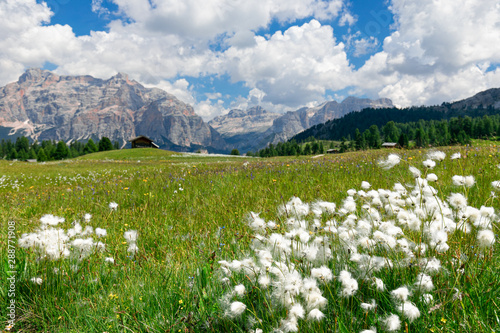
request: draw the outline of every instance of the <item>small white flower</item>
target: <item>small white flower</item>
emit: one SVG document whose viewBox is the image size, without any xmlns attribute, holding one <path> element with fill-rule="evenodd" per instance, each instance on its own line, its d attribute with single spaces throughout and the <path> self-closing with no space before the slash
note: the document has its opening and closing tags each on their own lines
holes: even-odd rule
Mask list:
<svg viewBox="0 0 500 333">
<path fill-rule="evenodd" d="M 137 240 L 137 231 L 135 230 L 130 230 L 126 232 L 125 231 L 124 236 L 125 240 L 130 243 L 138 241 Z"/>
<path fill-rule="evenodd" d="M 235 286 L 234 290 L 237 295 L 240 296 L 244 296 L 246 289 L 244 285 L 242 284 L 238 284 L 240 285 Z"/>
<path fill-rule="evenodd" d="M 386 160 L 381 160 L 378 162 L 379 166 L 383 168 L 384 169 L 390 169 L 396 165 L 400 163 L 401 159 L 399 155 L 395 154 L 390 154 L 387 158 Z"/>
<path fill-rule="evenodd" d="M 419 317 L 420 317 L 420 312 L 419 310 L 413 303 L 406 301 L 396 308 L 411 322 L 412 322 Z"/>
<path fill-rule="evenodd" d="M 495 243 L 495 236 L 492 230 L 486 229 L 487 230 L 483 230 L 479 231 L 477 237 L 479 246 L 483 248 L 490 247 Z"/>
<path fill-rule="evenodd" d="M 421 171 L 417 168 L 413 166 L 410 166 L 409 169 L 412 174 L 414 178 L 419 178 L 421 175 Z"/>
<path fill-rule="evenodd" d="M 433 169 L 436 165 L 436 162 L 432 160 L 428 159 L 428 160 L 423 161 L 423 165 L 427 168 L 429 169 Z"/>
<path fill-rule="evenodd" d="M 451 156 L 452 161 L 453 160 L 456 159 L 460 159 L 461 157 L 461 153 L 459 152 L 455 153 Z"/>
<path fill-rule="evenodd" d="M 114 264 L 115 261 L 114 258 L 110 257 L 106 257 L 108 258 L 105 258 L 105 262 L 109 263 Z"/>
<path fill-rule="evenodd" d="M 118 204 L 115 202 L 110 202 L 109 204 L 109 208 L 112 210 L 117 210 Z"/>
<path fill-rule="evenodd" d="M 423 294 L 421 297 L 423 301 L 425 304 L 429 304 L 433 302 L 433 296 L 430 294 Z"/>
<path fill-rule="evenodd" d="M 309 320 L 316 321 L 320 321 L 324 316 L 324 315 L 319 309 L 315 308 L 316 309 L 312 309 L 307 316 L 308 321 Z"/>
<path fill-rule="evenodd" d="M 98 228 L 95 229 L 95 234 L 99 237 L 103 237 L 107 235 L 107 233 L 106 229 Z"/>
<path fill-rule="evenodd" d="M 430 276 L 423 273 L 419 273 L 421 274 L 418 274 L 415 284 L 414 284 L 416 288 L 421 290 L 424 291 L 430 291 L 434 289 L 434 285 L 433 284 L 432 279 Z"/>
<path fill-rule="evenodd" d="M 46 214 L 40 218 L 41 223 L 44 224 L 48 224 L 54 226 L 65 221 L 65 219 L 60 217 L 55 216 L 51 214 Z"/>
<path fill-rule="evenodd" d="M 404 286 L 396 289 L 391 292 L 392 297 L 398 301 L 405 302 L 411 294 L 407 287 Z"/>
<path fill-rule="evenodd" d="M 500 181 L 493 181 L 491 184 L 495 190 L 500 190 Z"/>
<path fill-rule="evenodd" d="M 293 305 L 290 310 L 290 315 L 295 317 L 298 318 L 303 318 L 305 314 L 305 311 L 302 305 L 297 303 L 298 304 Z"/>
<path fill-rule="evenodd" d="M 372 311 L 376 309 L 377 305 L 374 299 L 373 300 L 372 298 L 371 303 L 362 303 L 361 302 L 360 307 L 366 312 Z"/>
<path fill-rule="evenodd" d="M 400 330 L 401 324 L 401 320 L 400 322 L 399 316 L 395 315 L 396 314 L 392 314 L 383 320 L 383 322 L 385 327 L 387 331 L 392 332 Z"/>
<path fill-rule="evenodd" d="M 234 315 L 238 316 L 242 314 L 246 309 L 246 305 L 244 303 L 237 301 L 232 303 L 231 302 L 230 309 L 231 313 Z"/>
<path fill-rule="evenodd" d="M 91 214 L 87 213 L 84 215 L 84 219 L 87 223 L 88 222 L 91 220 L 92 216 Z"/>
<path fill-rule="evenodd" d="M 313 268 L 311 271 L 311 276 L 323 282 L 328 282 L 332 280 L 333 279 L 333 275 L 331 271 L 328 267 L 324 266 L 319 267 L 321 268 Z"/>
<path fill-rule="evenodd" d="M 440 151 L 432 151 L 428 153 L 427 156 L 429 159 L 434 160 L 443 161 L 445 159 L 446 155 L 444 152 Z"/>
<path fill-rule="evenodd" d="M 431 173 L 429 174 L 428 174 L 426 178 L 428 180 L 426 181 L 433 182 L 434 182 L 438 180 L 438 178 L 436 174 L 432 173 Z"/>
<path fill-rule="evenodd" d="M 138 248 L 136 244 L 135 243 L 131 243 L 128 248 L 127 251 L 128 252 L 134 254 L 138 252 Z"/>
<path fill-rule="evenodd" d="M 366 181 L 362 181 L 361 186 L 362 189 L 367 190 L 371 187 L 371 184 Z"/>
</svg>

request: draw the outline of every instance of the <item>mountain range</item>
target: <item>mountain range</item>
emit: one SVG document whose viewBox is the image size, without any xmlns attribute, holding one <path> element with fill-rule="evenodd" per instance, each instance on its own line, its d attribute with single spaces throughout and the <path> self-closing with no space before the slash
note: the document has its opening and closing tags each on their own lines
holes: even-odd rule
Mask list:
<svg viewBox="0 0 500 333">
<path fill-rule="evenodd" d="M 62 140 L 68 143 L 74 140 L 84 141 L 106 137 L 119 142 L 122 147 L 126 146 L 129 139 L 141 135 L 150 136 L 161 148 L 177 151 L 196 151 L 203 148 L 211 152 L 228 152 L 235 147 L 242 152 L 255 151 L 273 143 L 285 141 L 310 128 L 342 117 L 352 112 L 367 109 L 395 108 L 390 99 L 373 100 L 350 97 L 341 102 L 330 101 L 314 107 L 305 107 L 282 114 L 270 112 L 258 106 L 245 110 L 234 109 L 206 123 L 195 112 L 193 107 L 177 99 L 174 95 L 157 88 L 147 88 L 121 72 L 106 80 L 86 75 L 80 76 L 58 75 L 50 71 L 31 68 L 21 75 L 17 81 L 0 88 L 0 138 L 14 138 L 22 134 L 34 140 Z M 500 90 L 489 90 L 467 99 L 450 104 L 450 108 L 474 108 L 482 106 L 500 107 Z"/>
<path fill-rule="evenodd" d="M 14 134 L 22 134 L 39 141 L 47 139 L 64 141 L 96 139 L 106 137 L 118 142 L 123 146 L 132 138 L 139 135 L 148 135 L 162 148 L 182 151 L 192 151 L 203 147 L 214 152 L 225 152 L 230 148 L 218 132 L 208 125 L 196 114 L 191 106 L 182 102 L 172 95 L 160 89 L 146 87 L 120 73 L 106 80 L 85 76 L 61 76 L 45 70 L 29 69 L 21 76 L 17 82 L 11 83 L 0 89 L 0 127 L 4 127 L 3 133 Z"/>
</svg>

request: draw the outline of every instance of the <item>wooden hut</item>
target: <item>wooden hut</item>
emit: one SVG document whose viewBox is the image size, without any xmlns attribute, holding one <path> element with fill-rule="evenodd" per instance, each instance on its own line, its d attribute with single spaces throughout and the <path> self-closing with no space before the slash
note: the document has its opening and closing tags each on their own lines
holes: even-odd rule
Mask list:
<svg viewBox="0 0 500 333">
<path fill-rule="evenodd" d="M 139 136 L 129 140 L 131 143 L 132 148 L 159 148 L 159 146 L 153 142 L 154 141 L 149 138 L 141 135 L 142 136 Z"/>
</svg>

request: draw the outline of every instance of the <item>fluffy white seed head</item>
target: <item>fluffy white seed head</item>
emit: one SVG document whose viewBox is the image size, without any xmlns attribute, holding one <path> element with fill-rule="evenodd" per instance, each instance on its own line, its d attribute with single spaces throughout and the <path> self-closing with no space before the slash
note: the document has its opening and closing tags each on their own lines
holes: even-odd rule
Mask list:
<svg viewBox="0 0 500 333">
<path fill-rule="evenodd" d="M 483 248 L 491 247 L 495 242 L 495 236 L 492 230 L 486 229 L 478 232 L 477 238 L 479 246 Z"/>
<path fill-rule="evenodd" d="M 378 162 L 379 166 L 383 168 L 384 169 L 390 169 L 396 165 L 400 163 L 401 159 L 399 155 L 395 154 L 390 154 L 387 158 L 386 160 L 381 160 Z"/>
<path fill-rule="evenodd" d="M 230 307 L 230 311 L 232 315 L 237 316 L 241 315 L 246 309 L 246 305 L 243 303 L 238 301 L 234 301 L 236 302 L 231 303 Z"/>
<path fill-rule="evenodd" d="M 401 327 L 401 321 L 399 317 L 395 314 L 391 314 L 383 320 L 384 326 L 387 331 L 392 332 L 399 331 Z"/>
</svg>

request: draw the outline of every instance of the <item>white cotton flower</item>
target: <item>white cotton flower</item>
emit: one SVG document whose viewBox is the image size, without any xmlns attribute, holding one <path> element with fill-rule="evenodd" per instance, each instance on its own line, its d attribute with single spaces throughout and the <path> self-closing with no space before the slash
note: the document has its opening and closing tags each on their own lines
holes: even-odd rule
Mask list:
<svg viewBox="0 0 500 333">
<path fill-rule="evenodd" d="M 422 301 L 426 304 L 431 304 L 433 301 L 433 296 L 430 294 L 423 294 L 421 297 Z"/>
<path fill-rule="evenodd" d="M 420 313 L 419 309 L 412 303 L 407 301 L 397 307 L 398 311 L 404 315 L 410 322 L 412 322 L 419 317 L 420 317 Z"/>
<path fill-rule="evenodd" d="M 453 160 L 456 159 L 460 159 L 461 157 L 461 153 L 459 152 L 452 154 L 450 158 Z"/>
<path fill-rule="evenodd" d="M 99 237 L 103 237 L 107 235 L 107 233 L 106 229 L 98 228 L 95 229 L 95 234 Z"/>
<path fill-rule="evenodd" d="M 486 229 L 484 230 L 479 231 L 477 237 L 479 246 L 483 248 L 490 247 L 495 243 L 495 237 L 494 232 L 488 229 Z"/>
<path fill-rule="evenodd" d="M 428 159 L 428 160 L 423 161 L 423 165 L 427 168 L 429 169 L 433 169 L 436 165 L 436 162 L 432 160 Z"/>
<path fill-rule="evenodd" d="M 452 181 L 455 186 L 464 186 L 465 184 L 465 178 L 464 176 L 456 175 L 452 177 Z"/>
<path fill-rule="evenodd" d="M 281 323 L 282 328 L 282 332 L 287 332 L 285 333 L 292 332 L 298 332 L 298 321 L 296 317 L 292 316 L 291 316 L 285 320 L 282 320 Z"/>
<path fill-rule="evenodd" d="M 475 180 L 474 176 L 470 175 L 471 176 L 466 176 L 465 179 L 465 185 L 470 188 L 471 187 L 475 184 Z"/>
<path fill-rule="evenodd" d="M 401 322 L 399 316 L 395 315 L 396 314 L 391 314 L 383 320 L 383 324 L 384 324 L 386 330 L 390 332 L 399 331 L 401 327 Z"/>
<path fill-rule="evenodd" d="M 422 261 L 423 271 L 431 274 L 438 273 L 441 268 L 441 264 L 439 259 L 433 257 L 430 259 L 423 259 Z"/>
<path fill-rule="evenodd" d="M 305 311 L 302 305 L 298 303 L 297 303 L 290 308 L 290 315 L 295 317 L 298 318 L 304 318 L 305 314 Z"/>
<path fill-rule="evenodd" d="M 246 291 L 246 289 L 244 285 L 242 284 L 238 284 L 240 285 L 235 286 L 234 290 L 237 295 L 240 296 L 244 296 L 244 295 Z"/>
<path fill-rule="evenodd" d="M 360 305 L 361 308 L 366 312 L 372 311 L 376 309 L 377 305 L 374 299 L 372 299 L 370 303 L 363 303 L 363 301 Z"/>
<path fill-rule="evenodd" d="M 259 217 L 259 214 L 252 212 L 250 212 L 249 217 L 249 226 L 255 231 L 265 231 L 266 225 L 266 224 L 265 220 Z"/>
<path fill-rule="evenodd" d="M 133 254 L 137 253 L 139 249 L 138 248 L 136 244 L 135 243 L 131 243 L 128 248 L 127 251 L 128 252 Z"/>
<path fill-rule="evenodd" d="M 81 234 L 82 236 L 91 235 L 93 232 L 93 228 L 90 226 L 86 226 L 84 230 L 83 230 Z"/>
<path fill-rule="evenodd" d="M 84 218 L 85 222 L 89 222 L 91 220 L 92 216 L 91 214 L 87 213 L 84 215 Z"/>
<path fill-rule="evenodd" d="M 90 254 L 94 248 L 94 243 L 92 238 L 82 239 L 79 238 L 72 241 L 71 244 L 74 248 L 76 251 L 75 255 L 78 256 L 79 260 L 84 258 Z"/>
<path fill-rule="evenodd" d="M 361 186 L 362 189 L 367 190 L 371 187 L 371 184 L 366 181 L 362 181 Z"/>
<path fill-rule="evenodd" d="M 354 295 L 358 289 L 358 284 L 357 280 L 354 279 L 349 272 L 344 270 L 345 271 L 341 271 L 339 275 L 339 279 L 342 284 L 343 289 L 341 292 L 341 296 L 345 297 L 349 297 Z"/>
<path fill-rule="evenodd" d="M 417 277 L 416 281 L 414 284 L 415 288 L 428 292 L 434 289 L 434 285 L 433 284 L 432 279 L 430 276 L 423 273 L 421 273 L 417 275 Z"/>
<path fill-rule="evenodd" d="M 321 281 L 322 282 L 328 282 L 332 280 L 333 279 L 333 275 L 331 271 L 328 267 L 324 266 L 319 267 L 321 268 L 313 268 L 311 271 L 311 276 Z"/>
<path fill-rule="evenodd" d="M 246 305 L 243 303 L 238 301 L 234 301 L 236 302 L 231 303 L 230 308 L 231 313 L 236 316 L 238 316 L 242 314 L 246 309 Z"/>
<path fill-rule="evenodd" d="M 493 181 L 491 184 L 494 189 L 496 190 L 500 190 L 500 181 Z"/>
<path fill-rule="evenodd" d="M 271 280 L 269 276 L 267 275 L 260 275 L 258 281 L 259 285 L 263 288 L 267 288 L 271 283 Z"/>
<path fill-rule="evenodd" d="M 432 173 L 431 173 L 427 175 L 426 180 L 430 182 L 434 182 L 438 180 L 438 178 L 436 174 Z"/>
<path fill-rule="evenodd" d="M 313 309 L 308 313 L 307 318 L 308 320 L 315 321 L 321 321 L 321 320 L 324 316 L 324 314 L 318 309 Z"/>
<path fill-rule="evenodd" d="M 383 281 L 379 278 L 374 277 L 373 280 L 373 286 L 375 286 L 376 290 L 381 292 L 385 290 L 385 286 Z"/>
<path fill-rule="evenodd" d="M 352 197 L 352 196 L 356 195 L 357 191 L 354 189 L 349 189 L 347 192 L 348 196 Z"/>
<path fill-rule="evenodd" d="M 60 217 L 55 216 L 51 214 L 46 214 L 40 218 L 41 223 L 46 225 L 46 224 L 54 226 L 65 221 L 65 219 Z"/>
<path fill-rule="evenodd" d="M 40 285 L 44 282 L 43 281 L 41 278 L 37 277 L 33 277 L 32 279 L 31 277 L 31 282 L 32 282 L 36 284 Z"/>
<path fill-rule="evenodd" d="M 355 202 L 353 197 L 352 196 L 348 196 L 343 202 L 343 207 L 347 212 L 351 213 L 355 212 L 357 208 L 356 206 L 356 202 Z"/>
<path fill-rule="evenodd" d="M 390 154 L 387 158 L 386 160 L 381 160 L 378 162 L 379 166 L 383 168 L 384 169 L 390 169 L 396 165 L 400 163 L 401 159 L 399 155 L 395 154 Z"/>
<path fill-rule="evenodd" d="M 391 291 L 391 296 L 396 300 L 401 302 L 405 302 L 411 294 L 409 290 L 406 286 L 404 286 Z"/>
<path fill-rule="evenodd" d="M 467 206 L 467 200 L 462 194 L 458 193 L 453 193 L 448 197 L 448 201 L 450 205 L 456 209 L 466 208 Z"/>
<path fill-rule="evenodd" d="M 127 242 L 132 243 L 137 241 L 137 231 L 135 230 L 130 230 L 124 233 L 124 237 Z"/>
<path fill-rule="evenodd" d="M 370 329 L 364 330 L 359 333 L 377 333 L 377 331 L 375 327 L 371 327 Z"/>
<path fill-rule="evenodd" d="M 116 263 L 115 262 L 114 258 L 110 257 L 106 257 L 105 260 L 105 262 L 112 264 Z"/>
<path fill-rule="evenodd" d="M 428 158 L 432 160 L 435 160 L 442 161 L 446 158 L 446 154 L 444 152 L 440 151 L 430 151 L 427 155 Z"/>
<path fill-rule="evenodd" d="M 116 210 L 118 206 L 119 205 L 115 202 L 110 202 L 109 204 L 109 208 L 112 210 Z"/>
<path fill-rule="evenodd" d="M 414 178 L 419 178 L 421 175 L 421 171 L 417 168 L 413 166 L 410 166 L 409 169 Z"/>
<path fill-rule="evenodd" d="M 310 310 L 316 308 L 320 309 L 324 308 L 327 304 L 327 299 L 321 295 L 321 293 L 318 288 L 317 290 L 313 290 L 307 293 L 306 294 L 304 298 L 305 298 L 307 309 Z"/>
</svg>

